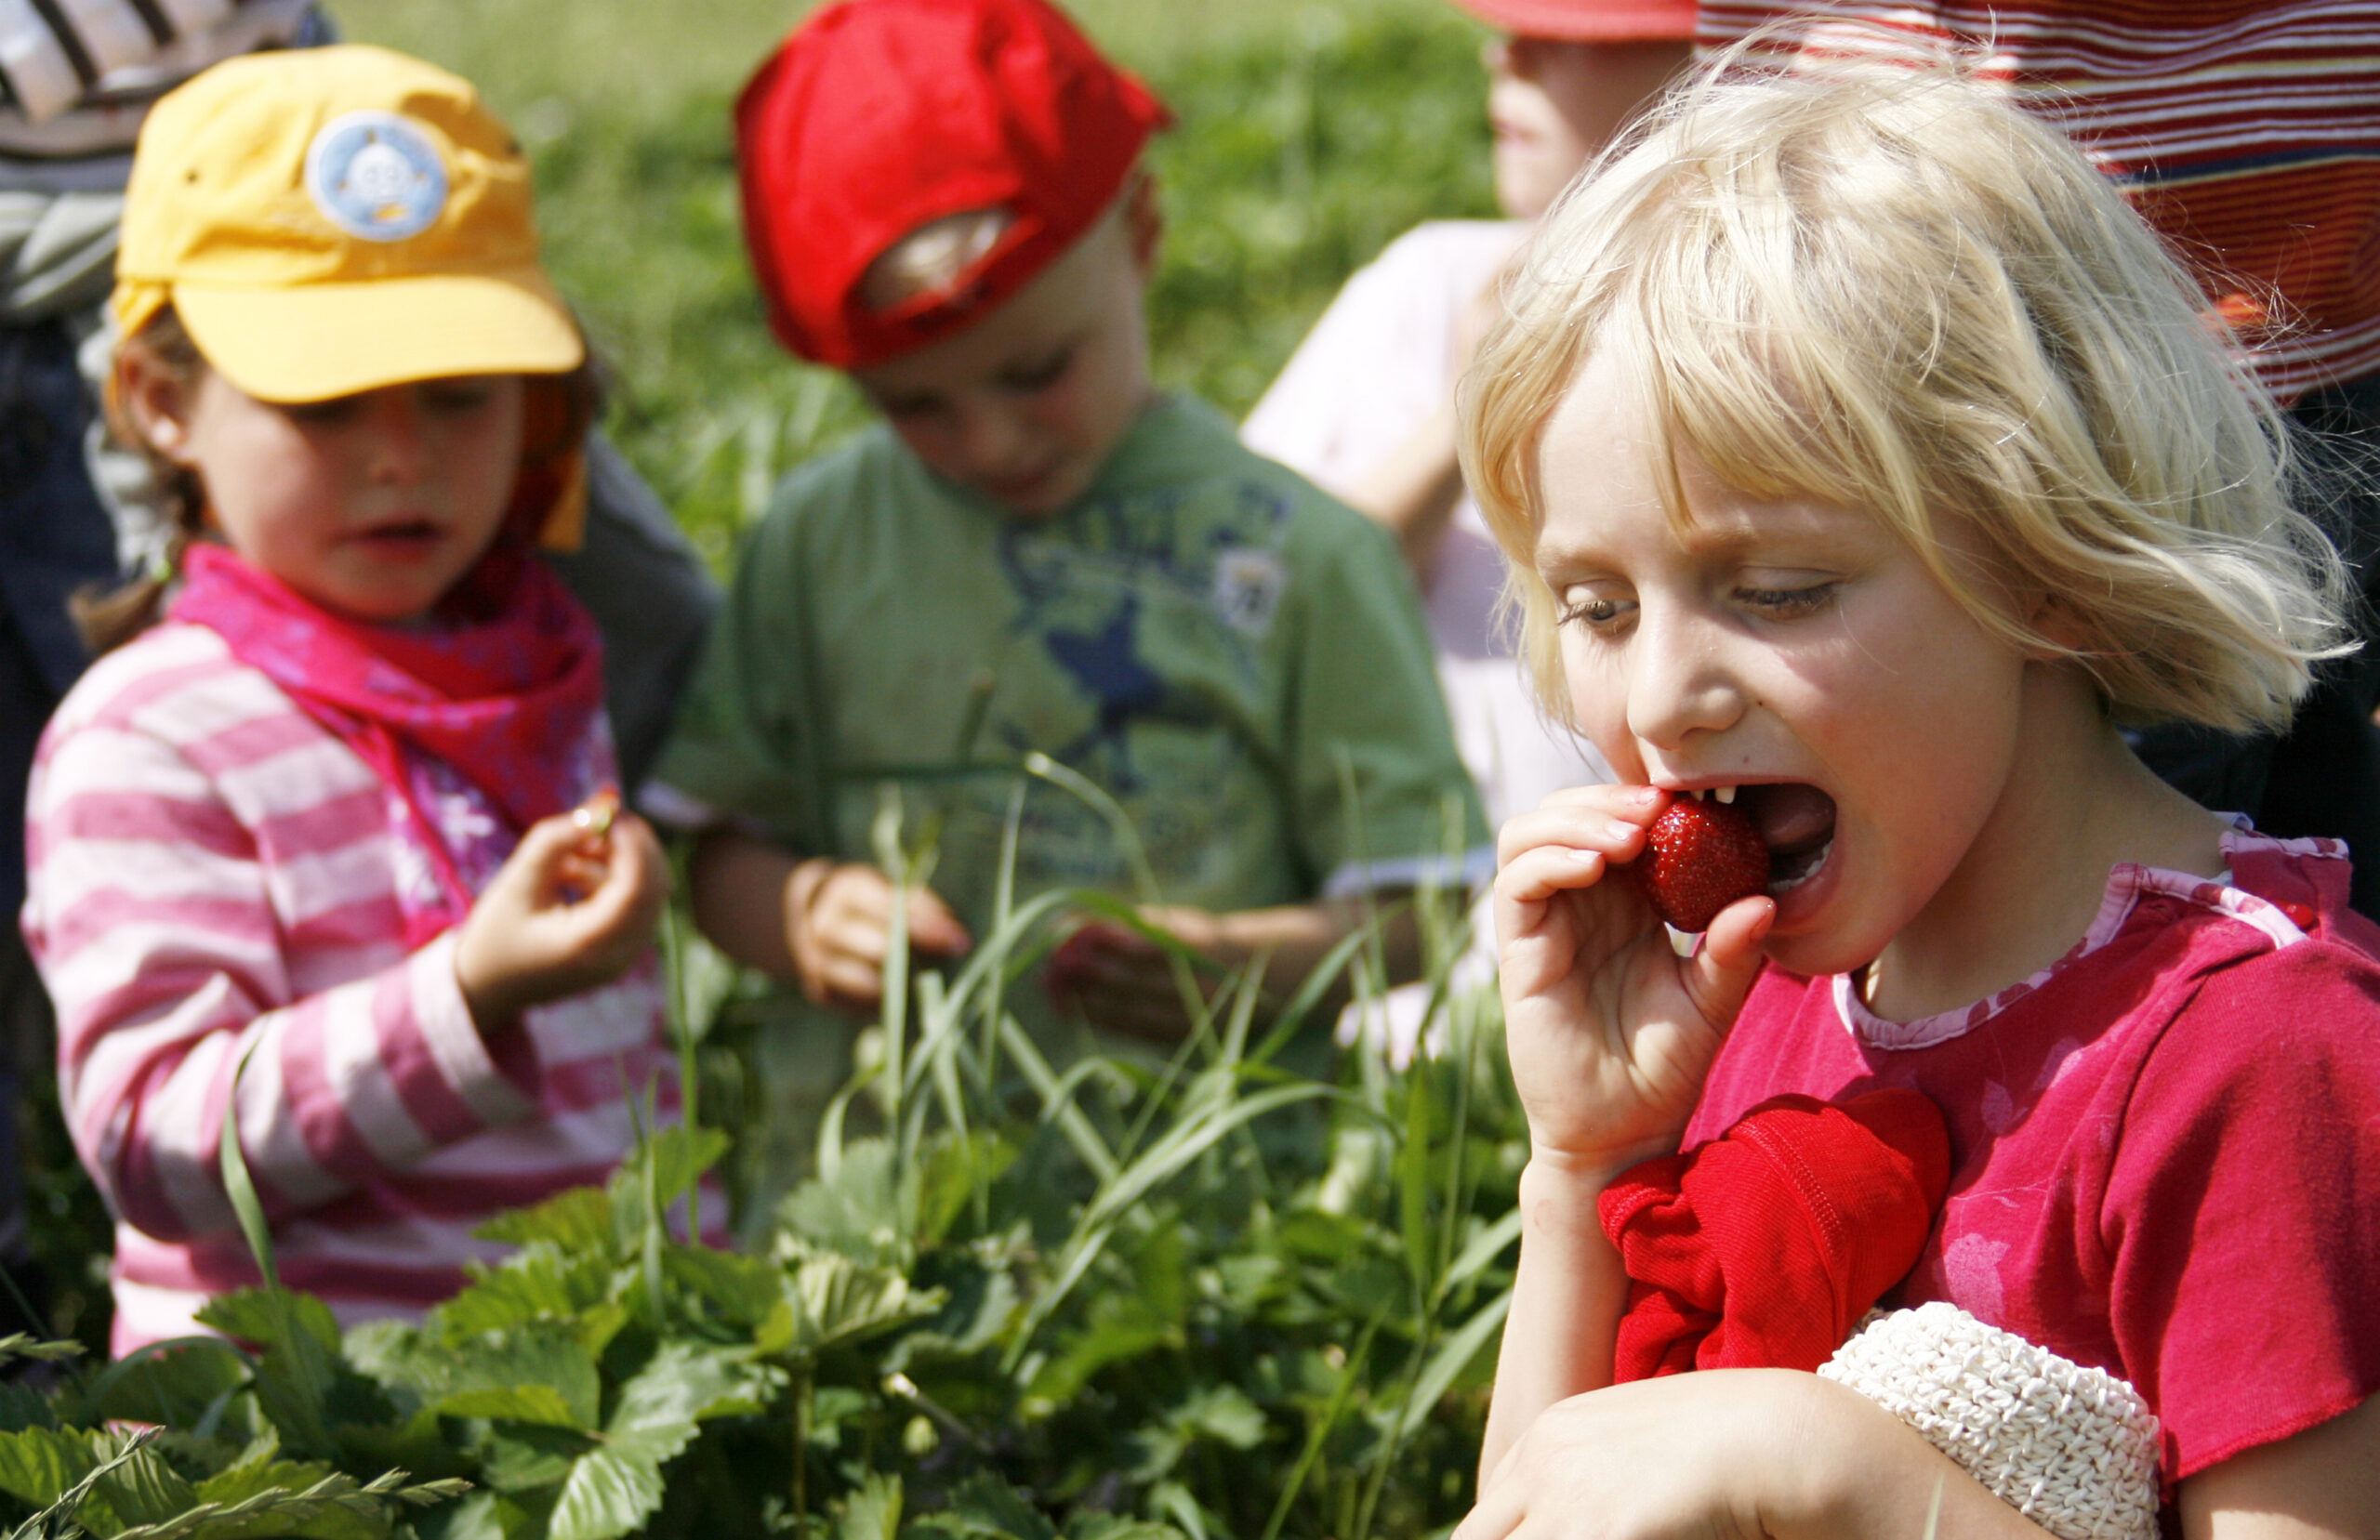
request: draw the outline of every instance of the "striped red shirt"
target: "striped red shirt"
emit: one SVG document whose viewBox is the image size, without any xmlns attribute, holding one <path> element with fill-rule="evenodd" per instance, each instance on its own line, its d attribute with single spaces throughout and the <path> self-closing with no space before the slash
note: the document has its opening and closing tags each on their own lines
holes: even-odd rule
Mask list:
<svg viewBox="0 0 2380 1540">
<path fill-rule="evenodd" d="M 2281 398 L 2380 372 L 2380 5 L 2362 0 L 2104 0 L 2089 5 L 2040 0 L 1929 0 L 1923 4 L 1837 3 L 1804 7 L 1755 0 L 1703 0 L 1697 44 L 1707 52 L 1734 42 L 1763 22 L 1801 12 L 1822 18 L 1816 32 L 1791 33 L 1799 46 L 1871 55 L 1893 48 L 1892 33 L 1930 43 L 1950 39 L 1983 49 L 1982 76 L 2005 82 L 2019 100 L 2060 124 L 2202 277 L 2216 311 L 2234 321 L 2279 322 L 2256 343 L 2258 371 Z"/>
<path fill-rule="evenodd" d="M 203 626 L 164 625 L 96 664 L 63 702 L 39 749 L 29 796 L 27 939 L 59 1012 L 60 1091 L 76 1145 L 117 1216 L 115 1350 L 186 1333 L 206 1296 L 258 1281 L 218 1173 L 218 1135 L 235 1099 L 241 1147 L 271 1215 L 284 1282 L 323 1296 L 344 1320 L 416 1313 L 461 1286 L 463 1261 L 500 1254 L 469 1231 L 494 1213 L 605 1178 L 633 1142 L 631 1097 L 674 1116 L 678 1092 L 651 960 L 616 983 L 526 1013 L 527 1053 L 497 1062 L 470 1020 L 455 977 L 453 931 L 407 955 L 398 907 L 401 854 L 388 789 L 356 756 Z"/>
</svg>

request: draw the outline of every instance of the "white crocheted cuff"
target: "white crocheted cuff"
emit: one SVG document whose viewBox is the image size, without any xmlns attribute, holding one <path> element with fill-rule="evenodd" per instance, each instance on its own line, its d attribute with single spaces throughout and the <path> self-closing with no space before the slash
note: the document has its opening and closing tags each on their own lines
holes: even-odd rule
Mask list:
<svg viewBox="0 0 2380 1540">
<path fill-rule="evenodd" d="M 2078 1365 L 2013 1334 L 1990 1326 L 1945 1301 L 1876 1317 L 1817 1372 L 1862 1393 L 1899 1416 L 1989 1490 L 2061 1540 L 2156 1540 L 2158 1422 L 2131 1385 L 2103 1371 Z"/>
</svg>

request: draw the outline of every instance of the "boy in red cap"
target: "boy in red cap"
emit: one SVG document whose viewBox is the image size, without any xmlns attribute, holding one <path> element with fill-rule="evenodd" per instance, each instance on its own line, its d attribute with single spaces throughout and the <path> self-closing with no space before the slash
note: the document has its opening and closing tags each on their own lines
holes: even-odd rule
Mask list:
<svg viewBox="0 0 2380 1540">
<path fill-rule="evenodd" d="M 1289 471 L 1244 451 L 1219 414 L 1151 384 L 1142 304 L 1160 225 L 1140 153 L 1165 110 L 1042 0 L 849 0 L 819 10 L 757 72 L 736 109 L 747 234 L 776 336 L 795 353 L 850 372 L 886 420 L 790 478 L 745 549 L 734 592 L 661 771 L 661 809 L 705 823 L 689 875 L 697 923 L 726 952 L 833 1005 L 863 1009 L 878 1000 L 894 888 L 872 860 L 871 825 L 895 795 L 907 834 L 938 828 L 932 882 L 906 915 L 911 946 L 930 958 L 961 954 L 992 921 L 1013 808 L 1017 894 L 1078 886 L 1138 896 L 1132 861 L 1100 809 L 1025 770 L 1037 753 L 1080 772 L 1123 807 L 1168 906 L 1153 916 L 1223 963 L 1268 955 L 1268 989 L 1283 996 L 1384 896 L 1439 866 L 1451 883 L 1486 855 L 1482 819 L 1450 738 L 1411 584 L 1386 535 Z M 1103 925 L 1071 941 L 1049 982 L 1077 1022 L 1161 1040 L 1182 1033 L 1184 1012 L 1162 954 L 1130 932 Z M 1392 970 L 1414 966 L 1410 941 L 1392 946 Z"/>
</svg>

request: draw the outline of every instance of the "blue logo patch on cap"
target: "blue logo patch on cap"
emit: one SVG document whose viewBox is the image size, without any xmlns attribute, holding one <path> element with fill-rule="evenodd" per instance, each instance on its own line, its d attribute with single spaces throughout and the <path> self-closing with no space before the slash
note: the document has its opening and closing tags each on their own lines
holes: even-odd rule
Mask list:
<svg viewBox="0 0 2380 1540">
<path fill-rule="evenodd" d="M 430 139 L 417 124 L 399 114 L 370 110 L 345 114 L 322 127 L 309 147 L 305 169 L 306 189 L 317 207 L 338 228 L 356 237 L 377 242 L 397 242 L 419 233 L 435 222 L 444 208 L 448 189 L 447 169 Z"/>
</svg>

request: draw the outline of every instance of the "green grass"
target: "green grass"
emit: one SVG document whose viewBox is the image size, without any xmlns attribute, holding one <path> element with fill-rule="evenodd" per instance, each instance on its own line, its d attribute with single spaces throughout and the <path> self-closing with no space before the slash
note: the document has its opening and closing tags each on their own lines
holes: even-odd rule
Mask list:
<svg viewBox="0 0 2380 1540">
<path fill-rule="evenodd" d="M 716 565 L 779 474 L 862 421 L 863 408 L 839 377 L 794 364 L 769 339 L 741 250 L 727 119 L 734 90 L 801 8 L 748 0 L 706 0 L 700 7 L 561 0 L 333 0 L 350 36 L 405 48 L 470 77 L 534 149 L 549 264 L 615 372 L 614 432 Z M 1168 246 L 1149 298 L 1157 374 L 1237 415 L 1251 404 L 1346 274 L 1396 233 L 1425 217 L 1491 213 L 1476 27 L 1442 0 L 1093 0 L 1075 7 L 1086 29 L 1122 61 L 1146 74 L 1179 121 L 1151 152 L 1167 197 Z"/>
</svg>

